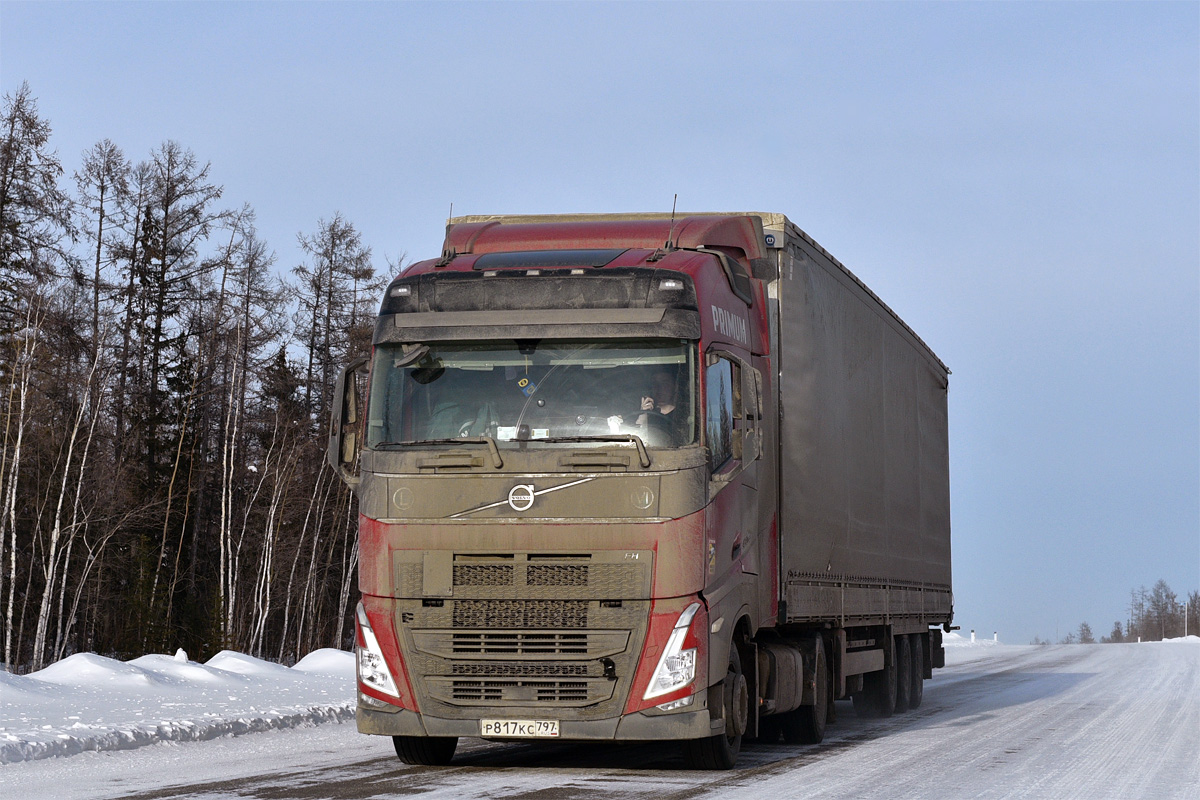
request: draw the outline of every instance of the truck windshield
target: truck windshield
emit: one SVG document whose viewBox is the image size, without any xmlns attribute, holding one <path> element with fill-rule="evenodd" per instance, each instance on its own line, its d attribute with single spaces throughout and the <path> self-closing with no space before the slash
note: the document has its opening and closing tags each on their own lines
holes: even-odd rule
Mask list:
<svg viewBox="0 0 1200 800">
<path fill-rule="evenodd" d="M 542 340 L 433 343 L 422 345 L 383 344 L 375 348 L 367 413 L 366 445 L 374 450 L 421 442 L 472 437 L 491 437 L 502 446 L 523 441 L 571 439 L 574 447 L 594 436 L 598 443 L 617 435 L 637 435 L 650 447 L 683 447 L 695 441 L 695 344 L 686 340 Z"/>
</svg>

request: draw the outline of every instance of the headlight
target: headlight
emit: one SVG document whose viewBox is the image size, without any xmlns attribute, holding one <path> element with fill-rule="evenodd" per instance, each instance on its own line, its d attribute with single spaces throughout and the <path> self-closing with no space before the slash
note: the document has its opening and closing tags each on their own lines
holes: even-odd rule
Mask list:
<svg viewBox="0 0 1200 800">
<path fill-rule="evenodd" d="M 356 610 L 356 617 L 361 643 L 356 646 L 358 680 L 365 686 L 387 695 L 399 698 L 399 693 L 365 611 L 363 605 L 359 603 Z"/>
<path fill-rule="evenodd" d="M 649 699 L 669 693 L 688 685 L 695 679 L 697 650 L 694 641 L 689 643 L 693 645 L 685 649 L 690 631 L 690 626 L 700 607 L 700 603 L 692 603 L 681 613 L 672 631 L 645 693 L 643 699 Z"/>
</svg>

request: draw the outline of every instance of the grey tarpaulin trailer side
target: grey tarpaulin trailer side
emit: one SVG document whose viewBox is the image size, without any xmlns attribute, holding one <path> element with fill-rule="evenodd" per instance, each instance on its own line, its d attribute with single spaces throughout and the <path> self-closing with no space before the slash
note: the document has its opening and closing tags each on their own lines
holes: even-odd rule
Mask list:
<svg viewBox="0 0 1200 800">
<path fill-rule="evenodd" d="M 775 258 L 756 265 L 756 276 L 768 280 L 774 361 L 779 399 L 780 575 L 786 622 L 838 618 L 845 625 L 908 621 L 915 625 L 948 623 L 952 612 L 947 397 L 949 370 L 908 326 L 844 266 L 781 214 L 758 214 Z"/>
</svg>

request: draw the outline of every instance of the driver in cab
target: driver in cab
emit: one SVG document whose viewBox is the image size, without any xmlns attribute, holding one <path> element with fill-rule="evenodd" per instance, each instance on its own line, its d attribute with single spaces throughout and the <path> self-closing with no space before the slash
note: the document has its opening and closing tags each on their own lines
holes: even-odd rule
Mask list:
<svg viewBox="0 0 1200 800">
<path fill-rule="evenodd" d="M 642 394 L 639 406 L 640 412 L 634 421 L 634 425 L 643 426 L 647 425 L 649 413 L 656 413 L 667 417 L 676 409 L 676 390 L 674 377 L 667 371 L 659 371 L 654 373 L 650 380 L 649 385 Z M 615 433 L 624 423 L 624 415 L 612 415 L 607 420 L 610 430 Z"/>
</svg>

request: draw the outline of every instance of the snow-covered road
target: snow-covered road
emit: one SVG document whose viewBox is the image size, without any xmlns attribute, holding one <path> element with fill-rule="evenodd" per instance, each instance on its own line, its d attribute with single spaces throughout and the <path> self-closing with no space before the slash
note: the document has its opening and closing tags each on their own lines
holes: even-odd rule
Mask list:
<svg viewBox="0 0 1200 800">
<path fill-rule="evenodd" d="M 732 773 L 687 772 L 672 746 L 660 745 L 493 744 L 475 740 L 463 742 L 451 768 L 408 768 L 397 761 L 386 738 L 358 736 L 352 724 L 333 723 L 196 742 L 171 742 L 122 752 L 90 752 L 0 766 L 0 796 L 22 798 L 363 798 L 562 798 L 793 798 L 1200 798 L 1200 638 L 1142 645 L 947 647 L 950 664 L 927 683 L 923 707 L 888 720 L 859 720 L 849 704 L 838 703 L 839 718 L 821 747 L 748 744 Z"/>
</svg>

